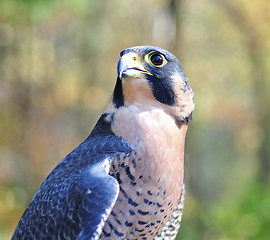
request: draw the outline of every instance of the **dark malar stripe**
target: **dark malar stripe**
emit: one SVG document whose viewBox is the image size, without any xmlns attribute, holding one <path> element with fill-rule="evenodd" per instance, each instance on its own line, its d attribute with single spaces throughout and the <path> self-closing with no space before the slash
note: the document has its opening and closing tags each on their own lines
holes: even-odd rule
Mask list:
<svg viewBox="0 0 270 240">
<path fill-rule="evenodd" d="M 170 106 L 174 105 L 176 101 L 176 97 L 174 91 L 173 81 L 169 81 L 171 80 L 165 78 L 161 79 L 158 79 L 153 76 L 149 75 L 146 76 L 146 77 L 151 87 L 154 97 L 160 102 L 164 104 L 166 104 Z"/>
<path fill-rule="evenodd" d="M 118 76 L 116 83 L 113 95 L 113 102 L 116 108 L 120 108 L 120 107 L 124 106 L 124 101 L 122 85 L 120 78 Z"/>
</svg>

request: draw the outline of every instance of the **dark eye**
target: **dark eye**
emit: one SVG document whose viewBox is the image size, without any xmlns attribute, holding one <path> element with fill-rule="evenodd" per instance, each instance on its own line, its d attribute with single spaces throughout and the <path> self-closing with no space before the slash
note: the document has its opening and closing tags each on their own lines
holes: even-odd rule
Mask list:
<svg viewBox="0 0 270 240">
<path fill-rule="evenodd" d="M 155 66 L 161 66 L 163 64 L 164 60 L 163 56 L 158 53 L 153 53 L 152 55 L 151 53 L 149 60 L 150 58 L 151 63 Z"/>
</svg>

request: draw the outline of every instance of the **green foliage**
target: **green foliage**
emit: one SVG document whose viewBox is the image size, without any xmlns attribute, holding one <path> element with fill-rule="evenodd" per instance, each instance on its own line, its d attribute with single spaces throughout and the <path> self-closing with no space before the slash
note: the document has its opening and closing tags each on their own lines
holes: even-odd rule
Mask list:
<svg viewBox="0 0 270 240">
<path fill-rule="evenodd" d="M 183 222 L 181 230 L 177 239 L 185 239 L 190 240 L 203 239 L 207 240 L 216 239 L 238 239 L 261 240 L 268 240 L 270 232 L 269 228 L 270 218 L 269 208 L 270 200 L 270 192 L 269 188 L 262 184 L 257 182 L 242 190 L 238 196 L 230 195 L 223 198 L 223 200 L 216 202 L 210 205 L 206 203 L 202 204 L 192 199 L 192 196 L 187 195 L 187 200 Z"/>
</svg>

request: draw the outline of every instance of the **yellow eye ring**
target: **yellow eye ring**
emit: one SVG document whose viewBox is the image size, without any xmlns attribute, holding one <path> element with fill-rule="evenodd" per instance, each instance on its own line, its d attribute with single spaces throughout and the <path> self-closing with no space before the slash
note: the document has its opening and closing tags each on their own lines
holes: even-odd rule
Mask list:
<svg viewBox="0 0 270 240">
<path fill-rule="evenodd" d="M 154 67 L 160 67 L 164 66 L 167 62 L 165 58 L 161 53 L 155 51 L 148 53 L 148 59 L 147 59 L 149 64 Z"/>
</svg>

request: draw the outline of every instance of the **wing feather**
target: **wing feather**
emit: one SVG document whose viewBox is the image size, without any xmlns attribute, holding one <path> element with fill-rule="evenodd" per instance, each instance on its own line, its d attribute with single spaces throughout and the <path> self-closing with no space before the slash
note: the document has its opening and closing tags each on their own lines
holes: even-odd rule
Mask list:
<svg viewBox="0 0 270 240">
<path fill-rule="evenodd" d="M 87 239 L 98 239 L 106 220 L 110 213 L 118 196 L 119 190 L 119 185 L 116 179 L 107 174 L 113 160 L 123 154 L 129 154 L 131 150 L 129 144 L 111 133 L 103 115 L 93 131 L 87 139 L 62 160 L 48 176 L 44 181 L 21 218 L 14 233 L 12 239 L 78 239 L 82 240 Z"/>
</svg>

